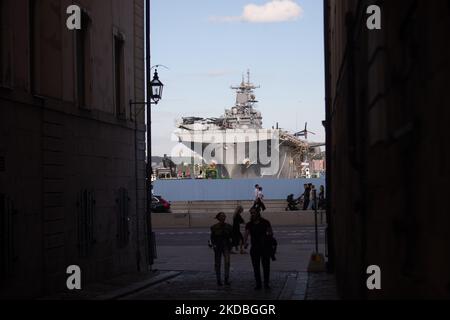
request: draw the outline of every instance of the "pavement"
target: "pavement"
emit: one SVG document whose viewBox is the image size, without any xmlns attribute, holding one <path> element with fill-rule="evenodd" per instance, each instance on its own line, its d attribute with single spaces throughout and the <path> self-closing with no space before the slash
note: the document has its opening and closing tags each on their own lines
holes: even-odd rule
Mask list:
<svg viewBox="0 0 450 320">
<path fill-rule="evenodd" d="M 336 287 L 336 280 L 334 275 L 325 273 L 309 273 L 307 286 L 304 298 L 304 300 L 338 300 L 337 288 Z"/>
<path fill-rule="evenodd" d="M 320 273 L 316 274 L 304 272 L 271 272 L 271 290 L 254 290 L 253 273 L 231 271 L 231 286 L 218 287 L 215 282 L 215 276 L 214 272 L 194 271 L 156 271 L 142 274 L 130 274 L 90 285 L 79 291 L 70 291 L 39 299 L 43 300 L 155 300 L 171 301 L 184 300 L 198 301 L 207 300 L 232 301 L 261 300 L 338 300 L 334 276 L 326 273 Z"/>
<path fill-rule="evenodd" d="M 110 279 L 82 286 L 82 290 L 77 290 L 61 292 L 50 296 L 43 297 L 37 300 L 114 300 L 126 296 L 168 280 L 181 274 L 180 272 L 172 271 L 162 272 L 154 270 L 146 272 L 126 274 Z"/>
<path fill-rule="evenodd" d="M 315 236 L 314 228 L 302 226 L 296 227 L 291 226 L 273 228 L 279 244 L 277 255 L 277 261 L 271 262 L 271 290 L 255 291 L 253 274 L 249 254 L 232 254 L 231 259 L 231 286 L 217 287 L 215 273 L 213 269 L 213 252 L 207 245 L 209 234 L 208 229 L 188 229 L 182 230 L 164 229 L 156 230 L 158 256 L 151 272 L 125 275 L 116 278 L 86 286 L 81 291 L 65 292 L 44 299 L 57 300 L 80 300 L 225 300 L 338 300 L 334 276 L 326 273 L 308 273 L 307 268 L 310 256 L 315 249 L 314 240 Z M 324 231 L 321 227 L 319 235 L 319 251 L 324 252 Z"/>
<path fill-rule="evenodd" d="M 185 229 L 181 230 L 173 229 L 156 229 L 157 258 L 153 268 L 159 270 L 198 271 L 208 272 L 213 271 L 213 250 L 207 246 L 210 235 L 209 229 L 205 228 L 199 228 L 195 229 Z M 272 264 L 272 271 L 289 272 L 306 272 L 311 254 L 315 249 L 315 230 L 313 227 L 301 226 L 285 226 L 283 227 L 274 227 L 274 234 L 278 242 L 277 256 L 278 260 Z M 231 256 L 231 270 L 242 271 L 252 271 L 250 256 L 237 254 Z M 319 228 L 319 250 L 325 251 L 324 236 L 324 228 Z"/>
</svg>

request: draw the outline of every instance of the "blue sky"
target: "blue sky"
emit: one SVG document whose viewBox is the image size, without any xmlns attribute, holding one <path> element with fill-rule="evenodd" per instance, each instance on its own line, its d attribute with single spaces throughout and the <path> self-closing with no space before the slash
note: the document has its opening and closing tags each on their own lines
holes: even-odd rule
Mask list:
<svg viewBox="0 0 450 320">
<path fill-rule="evenodd" d="M 293 131 L 303 129 L 304 123 L 308 121 L 308 129 L 318 134 L 309 138 L 313 141 L 325 141 L 325 133 L 321 123 L 325 119 L 324 98 L 323 26 L 323 1 L 310 0 L 152 0 L 151 33 L 151 47 L 152 65 L 159 64 L 167 66 L 170 70 L 159 68 L 160 78 L 165 85 L 163 99 L 152 111 L 153 155 L 169 154 L 176 143 L 171 141 L 171 134 L 175 128 L 175 119 L 185 116 L 218 117 L 234 104 L 235 96 L 229 86 L 239 84 L 243 73 L 250 69 L 252 82 L 262 87 L 256 90 L 258 108 L 263 114 L 264 127 L 272 127 L 277 121 L 282 128 Z"/>
</svg>

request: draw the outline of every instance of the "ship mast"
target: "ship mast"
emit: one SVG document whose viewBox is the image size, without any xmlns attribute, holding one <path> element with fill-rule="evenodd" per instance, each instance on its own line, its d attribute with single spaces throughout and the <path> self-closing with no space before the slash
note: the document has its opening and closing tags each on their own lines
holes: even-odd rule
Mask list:
<svg viewBox="0 0 450 320">
<path fill-rule="evenodd" d="M 231 86 L 231 89 L 236 90 L 236 98 L 235 105 L 229 110 L 225 110 L 225 114 L 224 118 L 228 128 L 236 128 L 240 127 L 245 128 L 262 128 L 262 120 L 261 113 L 254 109 L 254 105 L 258 102 L 253 90 L 261 87 L 253 85 L 250 81 L 250 70 L 247 70 L 247 79 L 245 79 L 245 73 L 242 74 L 242 82 L 237 86 Z"/>
</svg>

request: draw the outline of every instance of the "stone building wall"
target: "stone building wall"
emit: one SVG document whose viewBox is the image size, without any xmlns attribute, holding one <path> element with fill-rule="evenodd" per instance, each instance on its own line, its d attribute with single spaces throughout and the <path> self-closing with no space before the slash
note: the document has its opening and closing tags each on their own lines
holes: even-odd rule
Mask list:
<svg viewBox="0 0 450 320">
<path fill-rule="evenodd" d="M 2 252 L 0 263 L 0 296 L 34 297 L 65 289 L 66 268 L 73 264 L 81 266 L 84 284 L 124 273 L 147 269 L 147 244 L 145 206 L 145 137 L 144 112 L 138 113 L 127 104 L 129 100 L 144 101 L 144 2 L 140 0 L 90 1 L 83 0 L 77 1 L 88 20 L 83 20 L 83 50 L 78 50 L 77 32 L 66 29 L 66 8 L 74 2 L 66 0 L 2 0 L 0 9 L 2 14 L 0 86 L 0 159 L 3 164 L 0 170 L 0 205 L 2 217 L 1 239 Z M 115 76 L 119 69 L 121 94 L 117 95 Z M 82 73 L 84 96 L 82 103 L 80 96 L 80 77 Z M 121 41 L 121 49 L 114 50 L 115 39 Z M 84 68 L 79 67 L 80 51 L 84 59 Z M 121 59 L 115 59 L 116 52 L 121 52 Z"/>
<path fill-rule="evenodd" d="M 450 238 L 446 228 L 450 224 L 446 197 L 449 172 L 448 124 L 450 99 L 448 93 L 448 84 L 450 48 L 447 40 L 450 27 L 450 3 L 444 0 L 428 1 L 416 0 L 386 1 L 326 0 L 325 7 L 327 132 L 329 212 L 332 253 L 331 264 L 336 270 L 340 295 L 349 298 L 450 298 Z M 369 292 L 366 286 L 366 268 L 371 265 L 380 265 L 382 273 L 382 290 Z M 382 30 L 369 31 L 366 27 L 366 8 L 374 3 L 382 9 Z"/>
</svg>

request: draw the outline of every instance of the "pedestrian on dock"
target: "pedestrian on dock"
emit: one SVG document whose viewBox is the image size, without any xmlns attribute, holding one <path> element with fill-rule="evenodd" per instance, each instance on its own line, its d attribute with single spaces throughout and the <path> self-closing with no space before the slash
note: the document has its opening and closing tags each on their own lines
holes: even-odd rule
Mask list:
<svg viewBox="0 0 450 320">
<path fill-rule="evenodd" d="M 319 203 L 318 208 L 320 210 L 325 210 L 326 208 L 325 193 L 325 189 L 323 185 L 320 186 L 319 199 Z"/>
<path fill-rule="evenodd" d="M 253 206 L 255 206 L 257 203 L 259 196 L 258 198 L 259 194 L 259 190 L 260 186 L 257 184 L 255 185 L 254 194 L 254 202 Z"/>
<path fill-rule="evenodd" d="M 260 210 L 265 211 L 266 209 L 266 207 L 264 203 L 264 199 L 263 188 L 261 187 L 259 187 L 258 198 L 257 205 L 262 209 Z"/>
<path fill-rule="evenodd" d="M 310 198 L 311 186 L 307 184 L 305 184 L 304 187 L 304 192 L 302 196 L 303 200 L 303 209 L 304 211 L 308 210 L 310 202 Z"/>
<path fill-rule="evenodd" d="M 316 190 L 314 185 L 311 185 L 310 194 L 310 204 L 309 202 L 308 210 L 315 210 L 316 208 L 317 201 L 317 197 Z"/>
</svg>

